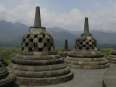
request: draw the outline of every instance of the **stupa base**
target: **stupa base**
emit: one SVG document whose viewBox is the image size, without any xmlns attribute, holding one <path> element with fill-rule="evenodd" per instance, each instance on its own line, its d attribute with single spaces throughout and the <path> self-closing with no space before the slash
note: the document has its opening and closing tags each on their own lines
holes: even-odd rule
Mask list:
<svg viewBox="0 0 116 87">
<path fill-rule="evenodd" d="M 16 76 L 17 82 L 20 86 L 30 87 L 43 86 L 55 84 L 61 83 L 71 80 L 73 77 L 73 75 L 70 70 L 64 63 L 63 58 L 62 58 L 59 56 L 53 53 L 43 54 L 42 52 L 42 54 L 26 55 L 18 55 L 13 61 L 12 67 Z"/>
<path fill-rule="evenodd" d="M 84 69 L 103 69 L 109 67 L 109 63 L 108 60 L 101 55 L 96 53 L 95 51 L 82 51 L 78 52 L 73 52 L 69 54 L 68 55 L 66 59 L 65 60 L 65 61 L 70 67 Z"/>
<path fill-rule="evenodd" d="M 22 85 L 22 86 L 31 87 L 29 86 L 33 87 L 36 86 L 34 87 L 39 86 L 51 85 L 56 84 L 66 82 L 72 79 L 73 75 L 74 74 L 70 73 L 65 75 L 53 77 L 45 78 L 31 78 L 21 77 L 17 77 L 18 83 Z"/>
<path fill-rule="evenodd" d="M 68 66 L 75 68 L 88 69 L 103 69 L 109 67 L 109 65 L 108 61 L 104 58 L 77 58 L 69 57 L 66 59 L 66 63 L 70 65 Z"/>
</svg>

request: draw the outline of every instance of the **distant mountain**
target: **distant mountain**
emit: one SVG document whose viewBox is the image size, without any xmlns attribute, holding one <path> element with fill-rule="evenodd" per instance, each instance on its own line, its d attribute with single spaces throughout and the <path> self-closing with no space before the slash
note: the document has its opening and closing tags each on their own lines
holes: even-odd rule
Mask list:
<svg viewBox="0 0 116 87">
<path fill-rule="evenodd" d="M 64 29 L 56 27 L 52 28 L 50 28 L 46 29 L 50 32 L 51 32 L 51 33 L 54 37 L 55 41 L 55 45 L 58 47 L 63 47 L 64 45 L 64 40 L 67 39 L 68 39 L 68 41 L 70 45 L 70 47 L 73 47 L 75 37 L 77 37 L 75 35 Z"/>
<path fill-rule="evenodd" d="M 4 21 L 0 21 L 0 47 L 13 47 L 20 46 L 20 44 L 23 34 L 28 31 L 29 28 L 26 25 L 18 23 L 13 23 Z M 64 40 L 67 39 L 69 40 L 69 44 L 71 48 L 72 47 L 74 46 L 74 42 L 75 38 L 79 37 L 79 35 L 83 32 L 81 31 L 82 32 L 78 31 L 69 31 L 65 29 L 57 27 L 53 27 L 55 28 L 47 28 L 47 29 L 53 36 L 55 40 L 55 43 L 56 47 L 63 47 L 64 43 Z M 98 31 L 92 31 L 93 36 L 98 40 L 98 43 L 100 47 L 116 47 L 116 32 L 111 33 L 107 32 L 106 33 Z"/>
<path fill-rule="evenodd" d="M 18 23 L 13 23 L 4 21 L 0 21 L 0 46 L 3 47 L 1 46 L 5 47 L 4 46 L 10 47 L 15 46 L 19 46 L 21 39 L 22 35 L 26 32 L 28 31 L 28 27 L 26 25 Z"/>
</svg>

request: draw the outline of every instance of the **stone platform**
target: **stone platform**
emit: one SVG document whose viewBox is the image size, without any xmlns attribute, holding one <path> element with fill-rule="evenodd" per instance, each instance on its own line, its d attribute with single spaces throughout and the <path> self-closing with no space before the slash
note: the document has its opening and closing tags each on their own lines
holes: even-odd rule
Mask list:
<svg viewBox="0 0 116 87">
<path fill-rule="evenodd" d="M 105 73 L 104 78 L 104 84 L 105 86 L 103 87 L 116 87 L 116 64 L 111 64 L 110 69 L 109 67 Z"/>
<path fill-rule="evenodd" d="M 70 66 L 74 68 L 89 69 L 101 69 L 109 67 L 109 63 L 107 62 L 109 62 L 102 54 L 97 51 L 93 50 L 90 51 L 89 49 L 89 51 L 83 50 L 81 50 L 77 51 L 79 50 L 70 52 L 65 60 L 66 63 Z"/>
</svg>

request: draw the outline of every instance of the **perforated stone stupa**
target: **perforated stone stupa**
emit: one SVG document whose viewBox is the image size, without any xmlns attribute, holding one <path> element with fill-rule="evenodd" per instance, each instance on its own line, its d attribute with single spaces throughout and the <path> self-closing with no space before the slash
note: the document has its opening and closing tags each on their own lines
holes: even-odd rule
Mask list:
<svg viewBox="0 0 116 87">
<path fill-rule="evenodd" d="M 30 31 L 24 35 L 22 43 L 21 54 L 17 54 L 16 58 L 15 58 L 11 61 L 13 62 L 12 67 L 14 71 L 14 75 L 15 74 L 17 79 L 17 83 L 21 85 L 21 86 L 28 87 L 37 87 L 43 85 L 45 86 L 46 85 L 61 83 L 72 79 L 73 77 L 73 75 L 70 70 L 64 63 L 64 62 L 63 58 L 58 55 L 54 48 L 54 44 L 53 37 L 47 32 L 45 27 L 41 27 L 40 9 L 41 8 L 37 7 L 36 10 L 34 26 L 30 28 Z"/>
<path fill-rule="evenodd" d="M 16 86 L 15 81 L 15 80 L 14 76 L 10 75 L 8 71 L 3 62 L 2 60 L 1 62 L 2 58 L 0 58 L 0 87 L 17 87 L 19 86 Z"/>
<path fill-rule="evenodd" d="M 103 55 L 98 51 L 96 46 L 97 44 L 96 40 L 93 38 L 92 34 L 90 34 L 89 29 L 88 19 L 86 16 L 85 21 L 84 28 L 84 32 L 85 33 L 81 34 L 81 37 L 77 39 L 76 38 L 75 45 L 75 49 L 69 53 L 68 54 L 67 58 L 66 59 L 66 63 L 68 63 L 71 67 L 78 68 L 93 69 L 105 68 L 109 66 L 108 61 L 105 57 L 104 59 L 104 55 Z"/>
</svg>

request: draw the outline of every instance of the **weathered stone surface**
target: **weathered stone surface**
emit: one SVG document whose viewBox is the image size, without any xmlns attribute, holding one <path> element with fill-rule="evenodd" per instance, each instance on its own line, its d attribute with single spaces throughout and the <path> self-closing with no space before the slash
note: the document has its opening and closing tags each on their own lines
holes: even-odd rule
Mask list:
<svg viewBox="0 0 116 87">
<path fill-rule="evenodd" d="M 44 66 L 40 66 L 30 65 L 32 66 L 24 65 L 20 65 L 14 64 L 12 65 L 15 70 L 29 71 L 41 71 L 46 70 L 44 71 L 52 70 L 56 70 L 66 68 L 67 66 L 63 63 L 64 64 L 60 64 L 50 65 Z"/>
<path fill-rule="evenodd" d="M 104 87 L 116 87 L 116 64 L 111 64 L 110 68 L 108 68 L 104 75 L 103 81 Z"/>
<path fill-rule="evenodd" d="M 13 62 L 12 67 L 14 70 L 14 74 L 16 75 L 17 81 L 19 84 L 24 85 L 28 87 L 29 86 L 35 86 L 44 85 L 55 84 L 67 81 L 72 79 L 73 77 L 73 75 L 70 70 L 64 63 L 63 58 L 59 58 L 61 57 L 57 55 L 53 55 L 49 54 L 51 55 L 44 54 L 42 58 L 42 54 L 40 58 L 39 56 L 41 55 L 39 54 L 37 59 L 37 53 L 35 56 L 35 54 L 33 55 L 27 55 L 27 58 L 26 55 L 22 55 L 22 57 L 20 59 L 21 60 L 19 64 L 19 62 L 19 57 L 13 59 Z M 28 60 L 29 57 L 29 63 L 27 63 L 23 60 Z M 31 83 L 29 82 L 32 81 Z M 23 57 L 24 56 L 26 57 Z M 34 62 L 35 61 L 37 62 Z"/>
<path fill-rule="evenodd" d="M 62 83 L 71 80 L 73 78 L 73 74 L 64 62 L 64 61 L 63 57 L 59 56 L 57 52 L 56 53 L 54 45 L 54 41 L 52 37 L 49 33 L 47 33 L 46 29 L 43 27 L 41 27 L 41 18 L 37 18 L 40 17 L 40 12 L 36 12 L 34 25 L 29 32 L 24 35 L 22 43 L 22 52 L 18 54 L 17 55 L 15 58 L 13 58 L 11 66 L 13 69 L 14 74 L 16 75 L 17 83 L 22 87 L 22 86 L 29 87 L 37 87 L 42 85 L 43 86 L 48 85 Z M 40 11 L 39 6 L 38 8 L 37 6 L 36 11 Z"/>
<path fill-rule="evenodd" d="M 103 81 L 105 86 L 108 87 L 116 87 L 116 49 L 112 49 L 112 52 L 108 59 L 109 59 L 109 60 L 111 64 L 111 66 L 107 71 L 104 76 L 104 80 Z"/>
<path fill-rule="evenodd" d="M 72 79 L 72 73 L 68 73 L 68 74 L 56 77 L 52 77 L 42 78 L 31 78 L 27 77 L 29 78 L 23 77 L 17 77 L 17 78 L 20 83 L 18 84 L 27 85 L 27 87 L 32 86 L 32 87 L 35 86 L 40 86 L 45 85 L 43 86 L 47 85 L 49 85 L 53 84 L 51 85 L 61 83 L 68 81 Z"/>
<path fill-rule="evenodd" d="M 116 49 L 112 49 L 112 53 L 111 54 L 108 58 L 111 63 L 116 64 Z"/>
<path fill-rule="evenodd" d="M 41 27 L 41 18 L 40 15 L 41 17 L 40 12 L 40 7 L 37 7 L 36 9 L 35 16 L 34 27 Z"/>
<path fill-rule="evenodd" d="M 36 87 L 102 87 L 102 84 L 104 72 L 108 69 L 100 69 L 90 70 L 86 69 L 88 70 L 82 69 L 74 69 L 72 68 L 71 70 L 74 74 L 75 75 L 73 79 L 70 81 L 63 83 L 55 85 L 41 86 L 33 86 Z M 20 87 L 24 87 L 26 86 L 22 86 Z"/>
<path fill-rule="evenodd" d="M 83 56 L 83 52 L 82 54 L 80 50 L 79 52 L 80 53 L 79 55 L 77 51 L 77 54 L 73 53 L 74 54 L 69 54 L 65 60 L 66 63 L 70 65 L 68 66 L 74 67 L 72 68 L 76 68 L 91 69 L 100 69 L 105 68 L 109 66 L 109 62 L 106 58 L 105 59 L 103 55 L 100 55 L 96 54 L 98 55 L 92 54 L 91 55 L 89 51 L 89 55 L 85 55 L 85 53 Z"/>
</svg>

